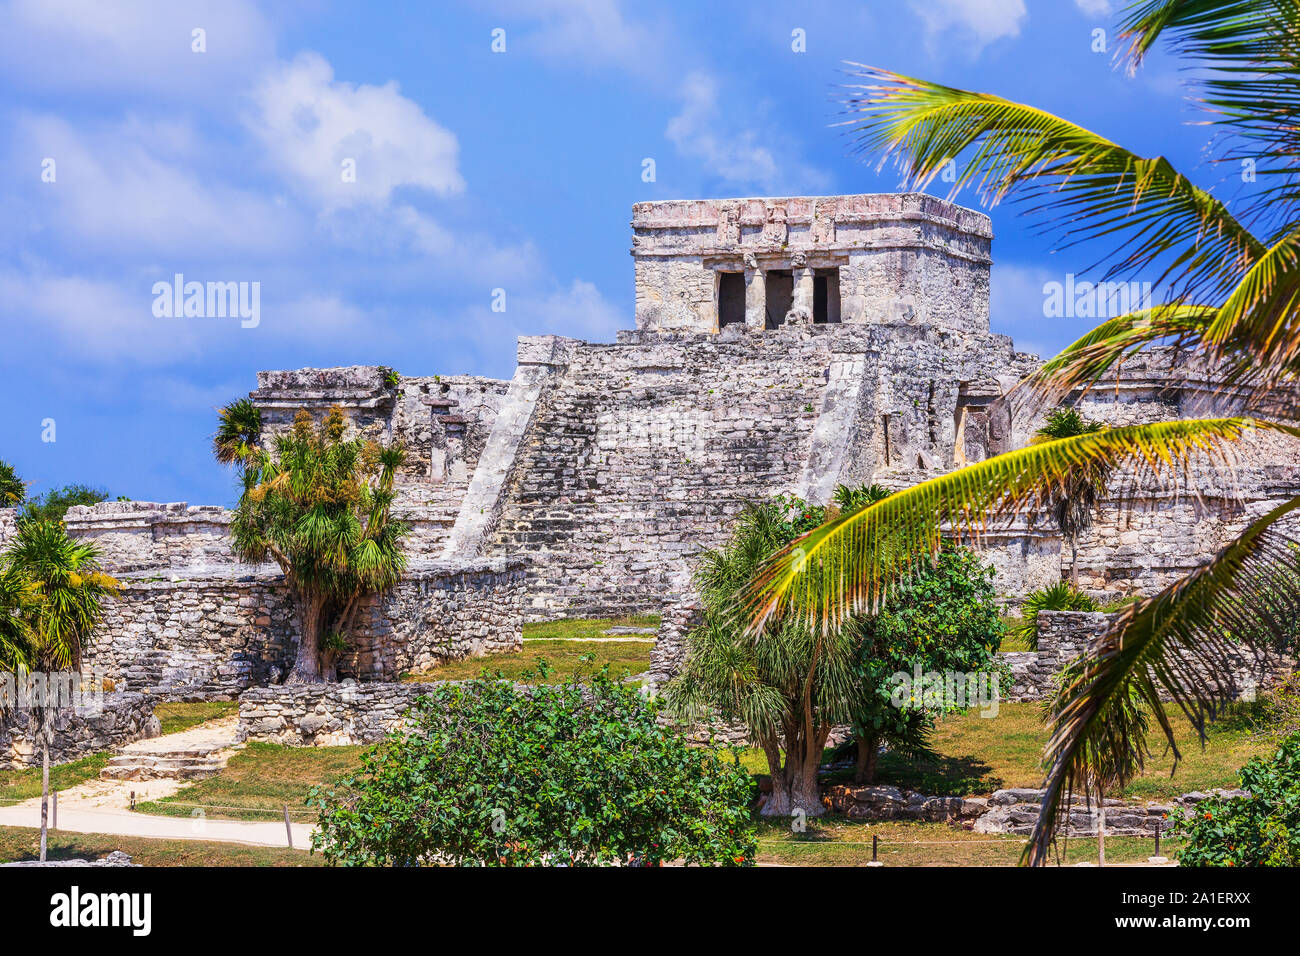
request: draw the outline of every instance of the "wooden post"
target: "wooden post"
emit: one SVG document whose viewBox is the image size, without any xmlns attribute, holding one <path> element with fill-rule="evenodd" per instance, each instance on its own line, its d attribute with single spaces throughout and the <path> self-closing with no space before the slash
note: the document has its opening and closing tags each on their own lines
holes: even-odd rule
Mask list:
<svg viewBox="0 0 1300 956">
<path fill-rule="evenodd" d="M 284 819 L 288 841 L 288 845 L 291 850 L 293 847 L 293 839 L 289 811 L 287 804 L 283 804 L 283 809 Z"/>
<path fill-rule="evenodd" d="M 872 858 L 870 862 L 866 864 L 869 867 L 880 867 L 884 864 L 878 860 L 878 834 L 872 834 Z"/>
</svg>

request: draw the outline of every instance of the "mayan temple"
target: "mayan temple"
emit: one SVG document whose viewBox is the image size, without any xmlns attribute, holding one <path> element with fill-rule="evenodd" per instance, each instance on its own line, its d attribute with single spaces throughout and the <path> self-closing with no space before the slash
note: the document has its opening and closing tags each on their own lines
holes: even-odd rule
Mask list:
<svg viewBox="0 0 1300 956">
<path fill-rule="evenodd" d="M 519 338 L 516 373 L 507 381 L 429 370 L 352 367 L 259 372 L 250 394 L 270 434 L 286 428 L 300 409 L 318 417 L 337 404 L 355 432 L 403 443 L 409 455 L 398 477 L 395 515 L 410 526 L 408 574 L 390 593 L 368 600 L 338 674 L 383 688 L 405 673 L 457 658 L 517 648 L 525 622 L 654 612 L 664 619 L 651 664 L 655 680 L 670 678 L 681 661 L 682 637 L 699 609 L 691 583 L 694 555 L 727 539 L 731 520 L 747 502 L 783 493 L 824 504 L 838 484 L 876 483 L 896 489 L 1025 444 L 1044 411 L 1008 401 L 1008 391 L 1040 362 L 988 328 L 992 230 L 987 216 L 923 194 L 870 195 L 647 202 L 633 206 L 631 251 L 636 292 L 635 324 L 607 344 L 549 335 Z M 125 588 L 89 661 L 121 691 L 193 698 L 230 697 L 283 682 L 297 642 L 295 618 L 278 568 L 240 565 L 228 546 L 229 510 L 217 507 L 129 501 L 74 507 L 66 517 L 70 532 L 95 543 Z M 1081 586 L 1110 596 L 1150 593 L 1196 565 L 1263 509 L 1300 489 L 1300 464 L 1272 443 L 1263 454 L 1245 450 L 1234 476 L 1209 467 L 1197 473 L 1197 496 L 1155 486 L 1125 487 L 1129 509 L 1107 509 L 1078 551 Z M 1073 401 L 1091 417 L 1116 424 L 1170 419 L 1220 400 L 1180 355 L 1167 349 L 1123 366 L 1111 383 Z M 1054 529 L 1020 520 L 989 528 L 979 543 L 1005 601 L 1062 578 L 1062 544 Z M 1017 661 L 1027 696 L 1042 692 L 1032 660 Z"/>
</svg>

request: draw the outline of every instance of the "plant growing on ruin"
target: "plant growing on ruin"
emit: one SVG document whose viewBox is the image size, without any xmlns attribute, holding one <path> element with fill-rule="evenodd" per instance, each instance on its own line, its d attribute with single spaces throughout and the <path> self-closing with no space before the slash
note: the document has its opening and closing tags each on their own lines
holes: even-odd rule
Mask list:
<svg viewBox="0 0 1300 956">
<path fill-rule="evenodd" d="M 221 436 L 230 422 L 229 440 L 219 446 L 231 450 L 243 470 L 244 488 L 231 524 L 233 547 L 240 560 L 252 563 L 275 562 L 283 571 L 298 611 L 301 631 L 297 657 L 288 679 L 293 683 L 335 679 L 337 658 L 345 646 L 363 601 L 396 585 L 407 563 L 401 543 L 408 529 L 391 517 L 394 476 L 406 456 L 399 445 L 381 445 L 371 440 L 345 437 L 346 419 L 337 405 L 317 425 L 306 411 L 299 412 L 291 428 L 263 448 L 256 446 L 256 432 L 242 415 L 223 416 Z"/>
<path fill-rule="evenodd" d="M 1135 69 L 1152 46 L 1165 37 L 1200 68 L 1190 81 L 1214 131 L 1216 160 L 1256 170 L 1261 183 L 1239 217 L 1160 157 L 1144 158 L 1081 126 L 1029 106 L 863 66 L 846 102 L 862 149 L 897 159 L 911 185 L 922 189 L 959 159 L 953 193 L 973 183 L 990 204 L 1014 194 L 1069 240 L 1111 244 L 1106 280 L 1155 268 L 1166 301 L 1104 322 L 1063 351 L 1018 388 L 1018 396 L 1049 404 L 1096 383 L 1125 358 L 1159 345 L 1176 344 L 1211 374 L 1222 395 L 1240 399 L 1236 414 L 1132 425 L 1032 444 L 927 481 L 814 530 L 772 557 L 745 599 L 752 630 L 771 630 L 793 618 L 835 625 L 855 612 L 875 607 L 899 577 L 954 537 L 971 539 L 989 521 L 1047 508 L 1055 488 L 1092 469 L 1124 470 L 1135 479 L 1176 480 L 1193 460 L 1232 467 L 1232 447 L 1248 434 L 1269 431 L 1300 438 L 1300 169 L 1300 102 L 1291 92 L 1299 73 L 1292 52 L 1300 26 L 1300 8 L 1291 0 L 1237 0 L 1216 4 L 1179 0 L 1138 0 L 1127 7 L 1120 33 L 1131 42 L 1127 63 Z M 1300 599 L 1268 600 L 1257 582 L 1300 567 L 1286 528 L 1300 507 L 1296 496 L 1259 515 L 1210 560 L 1159 592 L 1124 609 L 1056 700 L 1042 813 L 1024 859 L 1032 865 L 1046 862 L 1066 790 L 1083 770 L 1079 757 L 1132 691 L 1140 694 L 1177 755 L 1162 698 L 1172 698 L 1200 728 L 1230 691 L 1231 634 L 1252 642 L 1287 631 Z"/>
<path fill-rule="evenodd" d="M 639 694 L 639 687 L 612 679 L 607 666 L 589 677 L 528 687 L 496 677 L 436 685 L 412 707 L 407 725 L 366 754 L 360 772 L 335 789 L 314 788 L 307 802 L 320 809 L 320 825 L 312 844 L 331 864 L 398 866 L 433 864 L 505 866 L 687 863 L 721 865 L 753 864 L 757 848 L 749 810 L 753 780 L 726 747 L 696 746 L 658 721 L 659 704 Z"/>
<path fill-rule="evenodd" d="M 109 495 L 106 490 L 82 484 L 71 484 L 45 492 L 30 499 L 24 504 L 22 513 L 24 520 L 31 519 L 62 522 L 68 509 L 75 505 L 91 505 L 108 500 Z"/>
<path fill-rule="evenodd" d="M 1063 580 L 1030 592 L 1022 600 L 1020 611 L 1021 617 L 1019 624 L 1015 625 L 1011 633 L 1029 650 L 1038 650 L 1038 616 L 1040 612 L 1071 611 L 1094 612 L 1101 610 L 1100 604 L 1086 593 L 1079 591 L 1069 582 Z"/>
</svg>

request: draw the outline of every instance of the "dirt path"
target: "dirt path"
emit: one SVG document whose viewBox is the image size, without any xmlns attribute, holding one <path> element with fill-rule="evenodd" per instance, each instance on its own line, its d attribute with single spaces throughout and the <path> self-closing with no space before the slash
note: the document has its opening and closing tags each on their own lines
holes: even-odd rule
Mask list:
<svg viewBox="0 0 1300 956">
<path fill-rule="evenodd" d="M 169 817 L 130 811 L 132 792 L 138 802 L 176 795 L 192 784 L 188 781 L 164 778 L 143 780 L 93 779 L 58 793 L 57 831 L 238 843 L 262 846 L 287 846 L 288 838 L 284 821 L 258 822 L 207 819 L 199 810 L 193 817 Z M 235 718 L 223 718 L 174 734 L 136 742 L 120 749 L 117 754 L 166 754 L 189 750 L 205 750 L 219 745 L 223 757 L 234 747 Z M 10 806 L 0 806 L 0 826 L 40 827 L 40 801 L 39 797 Z M 293 847 L 309 848 L 313 825 L 293 823 Z"/>
</svg>

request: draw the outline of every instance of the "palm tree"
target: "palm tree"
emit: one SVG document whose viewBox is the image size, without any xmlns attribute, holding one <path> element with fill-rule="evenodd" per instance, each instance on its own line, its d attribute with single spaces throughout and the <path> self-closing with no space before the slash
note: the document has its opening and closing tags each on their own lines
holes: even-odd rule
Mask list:
<svg viewBox="0 0 1300 956">
<path fill-rule="evenodd" d="M 1062 536 L 1071 549 L 1071 587 L 1078 591 L 1077 540 L 1091 529 L 1095 512 L 1109 479 L 1109 470 L 1099 465 L 1072 474 L 1063 482 L 1050 488 L 1046 497 L 1047 513 L 1056 524 Z M 1036 431 L 1033 440 L 1038 443 L 1103 431 L 1106 427 L 1103 423 L 1085 420 L 1075 408 L 1060 408 L 1048 413 L 1045 424 Z"/>
<path fill-rule="evenodd" d="M 1121 789 L 1143 771 L 1145 757 L 1149 754 L 1146 736 L 1149 724 L 1140 688 L 1130 681 L 1114 698 L 1114 702 L 1089 729 L 1073 758 L 1072 779 L 1082 783 L 1087 798 L 1096 800 L 1097 812 L 1098 864 L 1105 866 L 1106 793 Z M 1057 692 L 1068 697 L 1075 682 L 1081 678 L 1088 665 L 1086 658 L 1079 658 L 1062 668 Z M 1053 697 L 1047 701 L 1046 711 L 1049 722 L 1066 702 Z M 1065 801 L 1069 804 L 1073 786 L 1067 789 Z"/>
<path fill-rule="evenodd" d="M 12 465 L 0 459 L 0 508 L 16 507 L 22 503 L 25 497 L 26 485 L 17 475 Z"/>
<path fill-rule="evenodd" d="M 1135 479 L 1174 480 L 1194 462 L 1231 467 L 1233 447 L 1248 434 L 1270 431 L 1300 438 L 1297 379 L 1300 365 L 1300 98 L 1297 94 L 1300 5 L 1292 0 L 1142 0 L 1126 8 L 1122 29 L 1133 68 L 1161 37 L 1202 67 L 1194 89 L 1215 132 L 1215 157 L 1237 171 L 1246 160 L 1264 182 L 1239 217 L 1160 157 L 1144 158 L 1085 128 L 1030 106 L 864 66 L 846 102 L 862 149 L 896 158 L 910 181 L 923 187 L 959 156 L 966 160 L 953 192 L 973 183 L 990 205 L 1014 193 L 1070 243 L 1087 239 L 1110 245 L 1106 278 L 1158 269 L 1157 287 L 1169 289 L 1167 302 L 1107 321 L 1068 347 L 1021 387 L 1020 394 L 1049 400 L 1089 386 L 1125 357 L 1172 342 L 1201 361 L 1228 394 L 1241 397 L 1239 413 L 1120 427 L 1037 443 L 933 479 L 824 524 L 772 558 L 746 594 L 752 630 L 794 610 L 807 620 L 835 625 L 848 614 L 874 608 L 895 579 L 955 538 L 976 538 L 988 522 L 1047 508 L 1054 490 L 1080 470 L 1129 468 Z M 1131 694 L 1139 695 L 1178 756 L 1162 695 L 1170 697 L 1200 730 L 1231 690 L 1227 655 L 1236 639 L 1283 633 L 1300 606 L 1294 593 L 1282 605 L 1266 599 L 1264 583 L 1300 566 L 1286 527 L 1300 507 L 1296 496 L 1257 518 L 1211 559 L 1167 588 L 1124 609 L 1063 687 L 1053 710 L 1044 805 L 1024 862 L 1043 864 L 1056 832 L 1062 796 L 1089 758 L 1089 744 Z"/>
<path fill-rule="evenodd" d="M 851 720 L 858 681 L 854 667 L 858 641 L 848 628 L 824 633 L 792 617 L 772 621 L 764 642 L 754 642 L 745 633 L 745 621 L 731 613 L 734 597 L 767 558 L 794 537 L 779 501 L 753 503 L 739 515 L 732 538 L 724 547 L 703 553 L 695 577 L 705 607 L 702 625 L 691 633 L 687 660 L 681 672 L 668 686 L 665 694 L 672 712 L 690 721 L 716 716 L 745 726 L 767 758 L 773 791 L 760 812 L 766 816 L 788 816 L 798 810 L 811 817 L 824 813 L 817 778 L 824 747 L 833 727 Z"/>
<path fill-rule="evenodd" d="M 214 443 L 219 458 L 225 454 L 242 469 L 244 489 L 232 521 L 233 548 L 241 560 L 259 564 L 273 559 L 282 569 L 300 614 L 301 634 L 297 657 L 290 674 L 290 682 L 316 682 L 335 679 L 335 660 L 345 646 L 363 597 L 389 589 L 399 581 L 407 562 L 401 544 L 407 526 L 391 519 L 395 474 L 406 456 L 400 445 L 383 446 L 359 438 L 345 439 L 346 421 L 340 407 L 332 407 L 318 427 L 306 411 L 299 412 L 290 431 L 276 436 L 272 450 L 255 446 L 261 425 L 252 429 L 241 399 L 222 411 L 220 429 Z"/>
<path fill-rule="evenodd" d="M 72 539 L 60 523 L 36 519 L 21 520 L 3 556 L 4 571 L 0 576 L 0 606 L 8 617 L 21 616 L 24 620 L 20 628 L 12 619 L 9 625 L 10 633 L 25 646 L 19 662 L 22 668 L 38 672 L 79 671 L 82 656 L 103 616 L 105 602 L 117 594 L 118 582 L 100 570 L 95 547 Z M 41 706 L 39 735 L 42 745 L 42 795 L 40 857 L 43 862 L 46 855 L 49 790 L 49 765 L 57 700 Z"/>
</svg>

